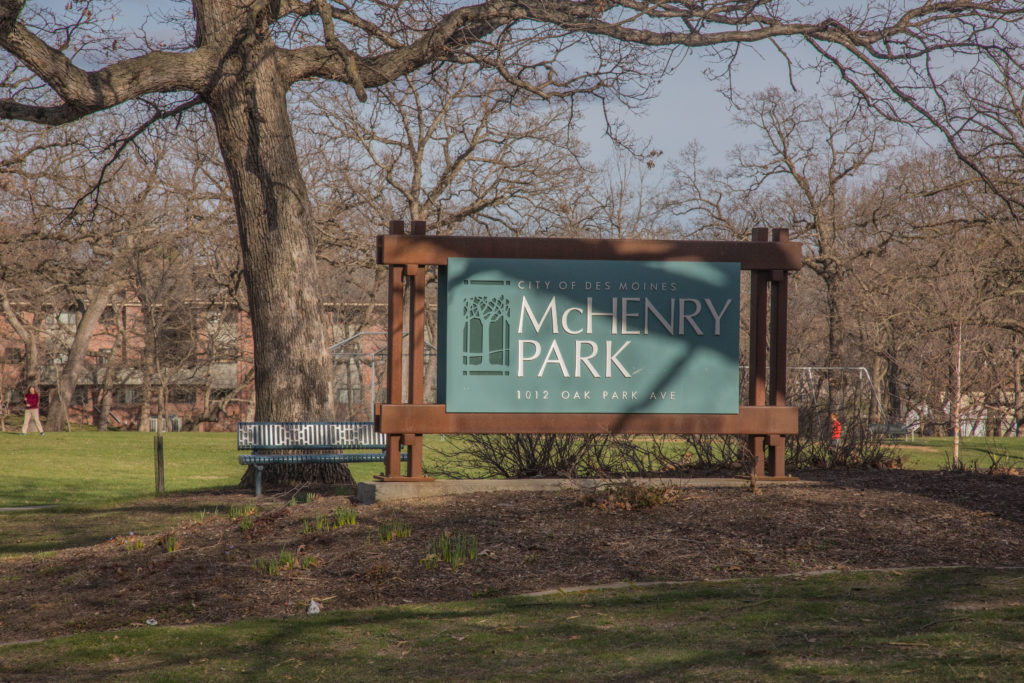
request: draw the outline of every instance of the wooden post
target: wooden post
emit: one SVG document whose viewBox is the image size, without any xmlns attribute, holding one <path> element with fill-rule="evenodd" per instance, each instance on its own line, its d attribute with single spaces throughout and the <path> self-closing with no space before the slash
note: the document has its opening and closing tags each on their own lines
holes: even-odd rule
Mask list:
<svg viewBox="0 0 1024 683">
<path fill-rule="evenodd" d="M 406 273 L 411 282 L 409 338 L 409 355 L 410 359 L 408 385 L 408 399 L 410 404 L 422 405 L 424 401 L 424 368 L 426 304 L 425 293 L 426 271 L 424 265 L 406 266 Z M 407 476 L 411 478 L 422 478 L 422 434 L 411 434 L 404 437 L 408 454 Z M 426 223 L 423 221 L 412 221 L 412 235 L 426 235 Z"/>
<path fill-rule="evenodd" d="M 425 299 L 426 270 L 424 265 L 408 261 L 389 265 L 387 368 L 387 405 L 424 405 L 424 354 L 426 306 Z M 386 431 L 385 473 L 374 477 L 379 481 L 432 481 L 422 474 L 422 433 Z M 409 377 L 403 377 L 403 351 L 406 278 L 410 283 L 409 308 Z M 403 221 L 391 221 L 390 235 L 405 235 L 405 227 Z M 426 224 L 422 221 L 413 221 L 411 235 L 422 236 L 426 234 Z M 403 476 L 401 470 L 401 453 L 404 445 L 408 456 L 407 473 Z"/>
<path fill-rule="evenodd" d="M 767 406 L 766 397 L 767 352 L 768 317 L 767 313 L 768 301 L 768 286 L 770 271 L 752 270 L 751 275 L 749 369 L 748 392 L 749 406 Z M 765 465 L 764 456 L 765 440 L 764 435 L 753 435 L 749 437 L 748 444 L 754 458 L 752 476 L 765 477 Z M 769 234 L 767 228 L 754 228 L 751 241 L 758 242 L 767 242 Z"/>
<path fill-rule="evenodd" d="M 788 272 L 784 270 L 772 271 L 771 292 L 771 317 L 770 332 L 771 370 L 769 386 L 769 404 L 773 406 L 786 406 L 787 345 L 788 303 Z M 785 477 L 785 438 L 781 435 L 773 435 L 769 441 L 767 471 L 768 475 L 774 477 Z M 772 233 L 772 242 L 789 242 L 789 229 L 774 229 Z"/>
<path fill-rule="evenodd" d="M 404 287 L 403 270 L 401 266 L 394 265 L 389 267 L 388 316 L 386 387 L 387 403 L 392 404 L 402 403 L 402 350 L 404 331 L 403 327 L 404 305 Z M 388 433 L 385 454 L 385 478 L 400 477 L 401 459 L 401 435 Z M 404 222 L 395 220 L 390 222 L 390 235 L 404 235 Z"/>
<path fill-rule="evenodd" d="M 157 496 L 165 493 L 164 460 L 163 439 L 163 435 L 158 427 L 158 431 L 154 436 L 154 452 L 155 474 L 155 488 Z M 162 415 L 161 417 L 157 419 L 162 419 Z"/>
</svg>

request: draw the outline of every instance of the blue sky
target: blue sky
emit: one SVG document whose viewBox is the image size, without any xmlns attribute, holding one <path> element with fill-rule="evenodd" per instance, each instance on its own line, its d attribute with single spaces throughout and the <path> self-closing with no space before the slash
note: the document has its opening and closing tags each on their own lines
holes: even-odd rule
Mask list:
<svg viewBox="0 0 1024 683">
<path fill-rule="evenodd" d="M 703 71 L 710 66 L 719 67 L 706 61 L 700 53 L 691 53 L 663 83 L 658 97 L 649 103 L 644 114 L 638 117 L 629 115 L 628 120 L 635 133 L 649 138 L 653 147 L 672 157 L 692 140 L 697 140 L 705 149 L 707 163 L 717 166 L 726 165 L 726 153 L 735 145 L 753 140 L 755 134 L 734 124 L 727 100 L 719 91 L 724 83 L 708 80 Z M 749 94 L 772 86 L 790 90 L 789 70 L 785 60 L 770 43 L 743 46 L 732 72 L 732 85 L 738 93 Z M 849 7 L 864 7 L 868 0 L 794 0 L 791 4 L 800 15 L 808 16 Z M 585 138 L 592 146 L 592 156 L 598 159 L 611 153 L 611 145 L 600 137 L 605 122 L 597 109 L 588 116 Z M 815 74 L 794 74 L 794 82 L 805 92 L 823 92 L 824 88 L 817 83 Z M 799 46 L 785 45 L 791 56 L 809 58 L 811 54 Z"/>
<path fill-rule="evenodd" d="M 737 144 L 753 141 L 755 133 L 736 125 L 726 97 L 719 91 L 726 83 L 709 79 L 703 72 L 711 65 L 697 54 L 692 54 L 661 84 L 659 96 L 648 103 L 643 113 L 636 116 L 620 110 L 618 114 L 628 121 L 634 133 L 650 139 L 651 146 L 664 152 L 666 157 L 674 156 L 691 141 L 697 140 L 705 149 L 707 163 L 718 167 L 727 164 L 726 153 Z M 791 91 L 790 73 L 785 60 L 769 43 L 743 47 L 732 72 L 731 84 L 736 93 L 748 95 L 772 86 Z M 584 138 L 592 147 L 592 156 L 598 159 L 611 153 L 611 144 L 602 138 L 604 121 L 599 109 L 594 107 L 588 112 Z M 793 72 L 793 83 L 805 93 L 823 93 L 827 86 L 819 83 L 817 74 Z M 807 52 L 798 47 L 791 50 L 791 55 L 808 57 Z"/>
</svg>

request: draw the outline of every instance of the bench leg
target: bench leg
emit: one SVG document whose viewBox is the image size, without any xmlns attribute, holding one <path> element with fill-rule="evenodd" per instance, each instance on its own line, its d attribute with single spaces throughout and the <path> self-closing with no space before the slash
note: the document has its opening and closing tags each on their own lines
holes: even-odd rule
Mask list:
<svg viewBox="0 0 1024 683">
<path fill-rule="evenodd" d="M 262 495 L 262 477 L 263 465 L 255 465 L 254 482 L 254 496 L 258 497 Z"/>
</svg>

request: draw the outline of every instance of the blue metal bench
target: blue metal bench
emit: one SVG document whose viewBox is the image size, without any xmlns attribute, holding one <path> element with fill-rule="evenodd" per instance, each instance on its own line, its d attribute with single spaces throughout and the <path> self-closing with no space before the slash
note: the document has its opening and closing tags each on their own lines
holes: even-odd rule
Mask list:
<svg viewBox="0 0 1024 683">
<path fill-rule="evenodd" d="M 239 455 L 239 463 L 255 467 L 254 496 L 262 495 L 262 472 L 265 465 L 274 464 L 384 462 L 386 436 L 375 431 L 373 422 L 339 422 L 317 423 L 291 422 L 239 422 L 237 428 L 237 449 L 251 451 Z M 274 453 L 281 450 L 304 451 L 300 453 Z M 406 460 L 407 456 L 403 451 L 401 459 Z"/>
</svg>

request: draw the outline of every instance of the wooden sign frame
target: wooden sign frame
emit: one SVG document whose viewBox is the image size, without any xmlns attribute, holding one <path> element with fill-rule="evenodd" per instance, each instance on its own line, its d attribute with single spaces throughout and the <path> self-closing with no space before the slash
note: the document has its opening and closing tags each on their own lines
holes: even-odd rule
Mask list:
<svg viewBox="0 0 1024 683">
<path fill-rule="evenodd" d="M 754 229 L 751 241 L 697 241 L 427 236 L 425 222 L 413 221 L 411 234 L 406 234 L 404 221 L 391 221 L 389 234 L 378 236 L 377 263 L 389 266 L 386 403 L 375 405 L 376 428 L 387 437 L 384 474 L 375 478 L 380 481 L 431 481 L 422 471 L 422 434 L 477 433 L 614 433 L 637 434 L 744 434 L 755 457 L 753 475 L 763 478 L 785 478 L 785 436 L 797 433 L 797 409 L 786 405 L 786 344 L 788 275 L 802 265 L 802 244 L 789 241 L 788 229 Z M 447 266 L 448 257 L 599 260 L 735 262 L 751 273 L 748 402 L 737 414 L 684 414 L 448 413 L 444 404 L 424 404 L 424 363 L 426 266 Z M 402 345 L 406 314 L 409 321 L 409 373 L 404 378 Z M 401 474 L 401 446 L 408 448 L 407 471 Z"/>
</svg>

